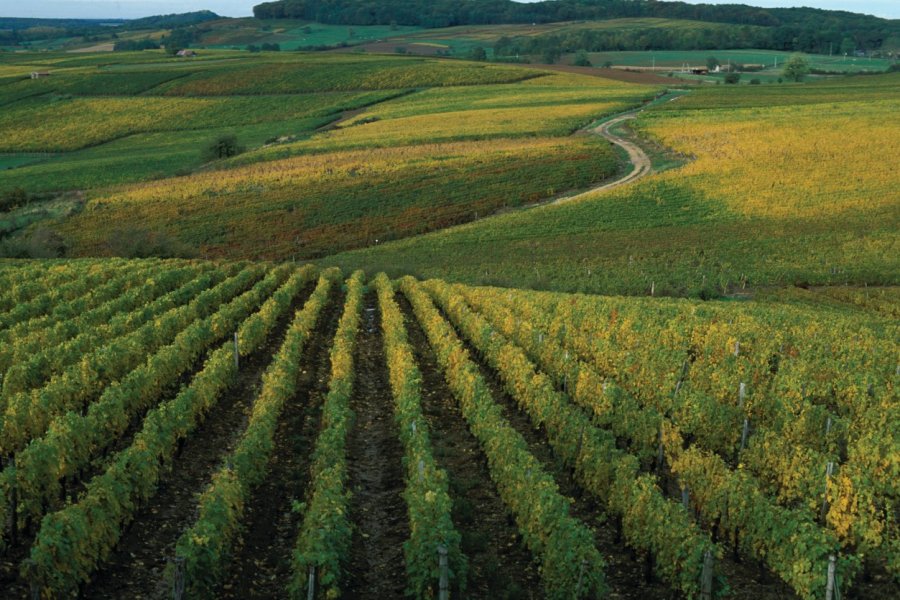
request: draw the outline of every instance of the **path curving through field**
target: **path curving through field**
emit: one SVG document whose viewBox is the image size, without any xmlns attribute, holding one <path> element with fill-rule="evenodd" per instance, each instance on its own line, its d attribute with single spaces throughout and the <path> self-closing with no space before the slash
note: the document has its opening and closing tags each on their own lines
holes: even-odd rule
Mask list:
<svg viewBox="0 0 900 600">
<path fill-rule="evenodd" d="M 677 100 L 676 99 L 681 96 L 671 91 L 644 105 L 608 119 L 597 126 L 584 129 L 588 133 L 601 136 L 613 144 L 625 150 L 633 167 L 630 172 L 617 179 L 577 193 L 570 196 L 563 196 L 546 203 L 535 204 L 535 206 L 560 204 L 583 198 L 588 195 L 612 189 L 637 180 L 653 172 L 652 161 L 645 151 L 633 141 L 620 137 L 612 132 L 613 128 L 625 121 L 635 119 L 648 105 Z"/>
<path fill-rule="evenodd" d="M 641 109 L 637 109 L 623 114 L 606 121 L 596 127 L 585 130 L 595 135 L 599 135 L 625 150 L 633 167 L 629 173 L 611 182 L 608 182 L 571 196 L 565 196 L 554 200 L 549 204 L 561 204 L 585 197 L 587 195 L 611 189 L 631 182 L 646 176 L 652 172 L 652 161 L 642 148 L 633 142 L 614 134 L 611 130 L 616 126 L 625 121 L 636 118 Z"/>
</svg>

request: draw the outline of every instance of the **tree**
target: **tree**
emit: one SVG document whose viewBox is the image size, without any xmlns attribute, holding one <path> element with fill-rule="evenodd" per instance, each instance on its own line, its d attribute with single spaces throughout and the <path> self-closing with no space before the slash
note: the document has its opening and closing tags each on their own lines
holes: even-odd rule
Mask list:
<svg viewBox="0 0 900 600">
<path fill-rule="evenodd" d="M 588 56 L 587 52 L 583 50 L 579 50 L 576 54 L 574 58 L 573 65 L 578 66 L 584 67 L 588 67 L 593 66 Z"/>
<path fill-rule="evenodd" d="M 706 59 L 706 64 L 709 71 L 713 71 L 722 63 L 715 57 L 711 56 Z"/>
<path fill-rule="evenodd" d="M 544 48 L 541 54 L 542 60 L 545 64 L 555 64 L 562 54 L 558 46 L 553 45 L 549 45 L 545 48 Z"/>
<path fill-rule="evenodd" d="M 29 197 L 26 191 L 22 187 L 17 187 L 5 192 L 0 198 L 0 211 L 9 211 L 28 204 Z"/>
<path fill-rule="evenodd" d="M 223 135 L 207 146 L 204 150 L 203 158 L 207 161 L 231 157 L 239 154 L 245 150 L 239 145 L 236 136 L 232 135 Z"/>
<path fill-rule="evenodd" d="M 787 78 L 797 82 L 801 81 L 810 71 L 810 65 L 806 58 L 800 55 L 792 55 L 784 65 L 782 73 Z"/>
<path fill-rule="evenodd" d="M 487 61 L 487 55 L 486 51 L 483 47 L 479 46 L 475 46 L 469 51 L 468 58 L 474 61 Z"/>
<path fill-rule="evenodd" d="M 724 80 L 726 84 L 737 84 L 741 78 L 741 74 L 736 72 L 730 72 L 725 75 Z"/>
</svg>

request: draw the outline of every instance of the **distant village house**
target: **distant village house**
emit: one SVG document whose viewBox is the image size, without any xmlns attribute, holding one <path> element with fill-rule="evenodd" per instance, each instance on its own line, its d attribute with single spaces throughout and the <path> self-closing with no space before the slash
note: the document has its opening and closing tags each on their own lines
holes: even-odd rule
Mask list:
<svg viewBox="0 0 900 600">
<path fill-rule="evenodd" d="M 177 52 L 176 56 L 181 57 L 193 57 L 197 56 L 196 52 L 192 50 L 188 49 L 184 49 Z"/>
<path fill-rule="evenodd" d="M 50 76 L 50 72 L 42 71 L 35 71 L 30 74 L 31 79 L 36 79 L 48 77 Z"/>
</svg>

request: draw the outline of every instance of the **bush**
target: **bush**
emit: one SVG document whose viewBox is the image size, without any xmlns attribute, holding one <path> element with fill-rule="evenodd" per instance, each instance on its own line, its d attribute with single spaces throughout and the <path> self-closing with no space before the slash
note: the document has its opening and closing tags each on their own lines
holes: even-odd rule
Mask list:
<svg viewBox="0 0 900 600">
<path fill-rule="evenodd" d="M 0 195 L 0 212 L 7 212 L 16 208 L 27 205 L 29 200 L 29 197 L 27 193 L 23 188 L 18 187 L 10 190 Z"/>
<path fill-rule="evenodd" d="M 751 79 L 749 83 L 752 85 L 758 85 L 761 83 L 760 79 L 756 78 L 752 79 Z"/>
<path fill-rule="evenodd" d="M 741 77 L 740 73 L 730 72 L 725 75 L 724 80 L 726 84 L 736 84 L 740 81 Z"/>
<path fill-rule="evenodd" d="M 25 241 L 24 247 L 29 257 L 34 258 L 59 258 L 65 256 L 67 247 L 65 242 L 61 235 L 51 229 L 43 227 L 37 227 Z"/>
<path fill-rule="evenodd" d="M 574 66 L 588 67 L 593 66 L 591 62 L 586 51 L 581 50 L 576 53 L 573 63 Z"/>
<path fill-rule="evenodd" d="M 476 61 L 487 61 L 487 54 L 485 48 L 477 46 L 472 48 L 469 52 L 468 59 Z"/>
<path fill-rule="evenodd" d="M 178 240 L 163 232 L 155 232 L 137 227 L 127 227 L 111 233 L 107 245 L 113 255 L 126 258 L 147 258 L 151 257 L 166 258 L 194 258 L 197 254 L 196 249 L 185 243 Z"/>
<path fill-rule="evenodd" d="M 235 135 L 226 135 L 220 137 L 210 144 L 204 149 L 203 158 L 206 162 L 214 160 L 232 157 L 244 152 L 244 148 L 240 146 Z"/>
</svg>

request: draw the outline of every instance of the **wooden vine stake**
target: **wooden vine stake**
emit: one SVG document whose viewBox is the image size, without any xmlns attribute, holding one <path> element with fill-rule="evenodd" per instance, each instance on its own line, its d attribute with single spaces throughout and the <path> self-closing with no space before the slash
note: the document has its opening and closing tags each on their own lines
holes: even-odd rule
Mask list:
<svg viewBox="0 0 900 600">
<path fill-rule="evenodd" d="M 239 352 L 238 333 L 235 331 L 233 339 L 233 348 L 235 369 L 238 370 L 239 368 Z"/>
<path fill-rule="evenodd" d="M 739 385 L 739 408 L 743 408 L 746 398 L 746 385 L 743 381 Z"/>
<path fill-rule="evenodd" d="M 314 600 L 315 596 L 315 566 L 310 564 L 308 575 L 308 592 L 307 596 L 308 600 Z"/>
<path fill-rule="evenodd" d="M 824 497 L 823 501 L 821 518 L 824 520 L 827 514 L 829 505 L 828 504 L 827 489 L 829 480 L 833 473 L 834 466 L 834 462 L 829 461 L 826 466 L 825 489 Z"/>
<path fill-rule="evenodd" d="M 836 600 L 835 597 L 836 587 L 835 582 L 836 560 L 835 555 L 830 555 L 829 559 L 827 575 L 826 592 L 825 600 Z"/>
<path fill-rule="evenodd" d="M 448 551 L 446 546 L 442 544 L 437 547 L 439 558 L 439 569 L 440 573 L 439 580 L 439 600 L 449 600 L 449 574 Z"/>
<path fill-rule="evenodd" d="M 713 556 L 711 550 L 706 550 L 704 556 L 701 577 L 701 585 L 700 600 L 712 600 L 713 596 Z"/>
</svg>

